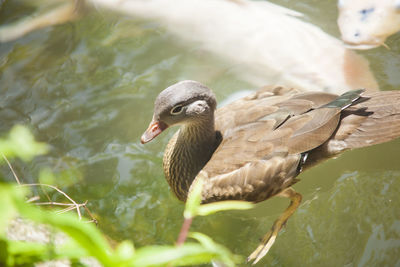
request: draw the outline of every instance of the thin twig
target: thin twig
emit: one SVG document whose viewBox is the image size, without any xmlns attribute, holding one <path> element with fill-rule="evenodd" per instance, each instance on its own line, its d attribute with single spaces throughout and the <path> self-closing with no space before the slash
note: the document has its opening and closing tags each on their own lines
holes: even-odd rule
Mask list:
<svg viewBox="0 0 400 267">
<path fill-rule="evenodd" d="M 2 152 L 1 154 L 2 156 L 4 160 L 5 160 L 14 176 L 14 177 L 19 185 L 21 185 L 21 183 L 12 166 L 5 155 Z"/>
<path fill-rule="evenodd" d="M 98 225 L 98 222 L 96 218 L 95 220 L 95 218 L 88 208 L 87 209 L 86 203 L 87 205 L 88 200 L 85 201 L 83 206 L 86 211 L 89 215 L 94 223 L 97 225 Z"/>
<path fill-rule="evenodd" d="M 76 209 L 80 220 L 83 218 L 80 211 L 80 207 L 84 208 L 91 218 L 91 220 L 85 222 L 94 222 L 97 226 L 98 222 L 93 215 L 89 210 L 86 205 L 88 201 L 87 200 L 83 203 L 78 204 L 70 197 L 66 193 L 59 189 L 55 186 L 47 184 L 36 183 L 30 184 L 21 184 L 19 179 L 11 164 L 3 153 L 0 153 L 8 165 L 15 179 L 19 186 L 39 186 L 44 194 L 48 200 L 48 202 L 43 202 L 35 203 L 35 205 L 48 205 L 65 206 L 69 206 L 69 207 L 56 212 L 58 213 L 62 213 L 66 212 L 70 210 Z M 63 203 L 51 201 L 51 199 L 49 195 L 43 187 L 49 187 L 55 190 L 66 197 L 71 203 Z M 40 196 L 33 196 L 27 200 L 28 203 L 40 200 Z"/>
<path fill-rule="evenodd" d="M 68 203 L 52 202 L 40 202 L 38 203 L 34 203 L 37 205 L 49 205 L 64 206 L 76 206 L 72 203 Z M 84 204 L 80 204 L 78 205 L 82 205 Z"/>
<path fill-rule="evenodd" d="M 41 190 L 47 198 L 49 202 L 51 202 L 51 198 L 50 197 L 46 191 L 43 187 L 39 187 L 41 188 Z"/>
<path fill-rule="evenodd" d="M 52 188 L 57 191 L 63 195 L 74 204 L 78 214 L 79 219 L 81 220 L 82 217 L 81 214 L 79 207 L 79 204 L 78 204 L 70 197 L 64 192 L 56 187 L 52 185 L 44 184 L 32 183 L 34 184 L 23 184 L 20 186 L 46 186 Z"/>
<path fill-rule="evenodd" d="M 30 198 L 26 201 L 28 203 L 33 202 L 37 200 L 40 200 L 40 197 L 38 196 L 34 196 Z"/>
<path fill-rule="evenodd" d="M 77 208 L 73 206 L 69 206 L 71 207 L 68 207 L 64 209 L 56 211 L 57 214 L 61 214 L 67 212 L 71 210 L 75 209 Z"/>
</svg>

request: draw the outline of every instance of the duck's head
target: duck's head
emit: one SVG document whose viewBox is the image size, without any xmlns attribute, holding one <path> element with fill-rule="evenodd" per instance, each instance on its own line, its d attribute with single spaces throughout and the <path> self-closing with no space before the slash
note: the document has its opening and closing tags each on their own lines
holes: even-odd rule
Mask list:
<svg viewBox="0 0 400 267">
<path fill-rule="evenodd" d="M 216 107 L 216 101 L 214 93 L 206 86 L 196 81 L 186 80 L 175 84 L 167 88 L 160 93 L 156 99 L 154 107 L 154 112 L 152 120 L 149 126 L 142 136 L 141 141 L 142 144 L 149 142 L 170 126 L 186 124 L 184 125 L 191 125 L 200 124 L 213 119 L 213 114 Z"/>
</svg>

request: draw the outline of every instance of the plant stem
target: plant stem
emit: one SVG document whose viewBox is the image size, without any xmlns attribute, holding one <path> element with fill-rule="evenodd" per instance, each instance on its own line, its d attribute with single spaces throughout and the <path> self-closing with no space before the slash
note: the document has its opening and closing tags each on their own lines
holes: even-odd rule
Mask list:
<svg viewBox="0 0 400 267">
<path fill-rule="evenodd" d="M 191 218 L 185 218 L 181 228 L 181 230 L 177 240 L 176 245 L 178 246 L 182 245 L 185 241 L 187 237 L 191 224 L 193 220 L 193 217 L 189 217 Z"/>
</svg>

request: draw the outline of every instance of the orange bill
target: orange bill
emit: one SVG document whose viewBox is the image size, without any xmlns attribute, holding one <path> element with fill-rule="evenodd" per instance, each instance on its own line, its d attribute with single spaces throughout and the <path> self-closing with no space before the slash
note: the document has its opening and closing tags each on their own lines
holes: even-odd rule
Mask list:
<svg viewBox="0 0 400 267">
<path fill-rule="evenodd" d="M 145 131 L 141 137 L 141 143 L 144 144 L 151 141 L 152 140 L 167 128 L 168 128 L 168 125 L 160 121 L 152 121 L 149 126 L 147 130 Z"/>
</svg>

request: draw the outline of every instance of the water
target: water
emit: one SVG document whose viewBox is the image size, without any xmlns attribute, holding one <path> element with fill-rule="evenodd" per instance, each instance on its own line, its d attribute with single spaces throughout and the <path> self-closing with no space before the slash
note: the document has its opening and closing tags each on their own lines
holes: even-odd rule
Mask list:
<svg viewBox="0 0 400 267">
<path fill-rule="evenodd" d="M 250 88 L 248 84 L 235 78 L 225 63 L 195 47 L 183 44 L 151 22 L 132 21 L 123 16 L 107 13 L 90 12 L 80 21 L 36 31 L 18 40 L 0 45 L 0 131 L 5 134 L 15 123 L 24 124 L 30 127 L 36 138 L 51 145 L 50 154 L 35 159 L 32 163 L 12 162 L 24 182 L 36 182 L 39 170 L 47 167 L 57 174 L 56 184 L 79 202 L 88 201 L 88 206 L 98 219 L 100 228 L 115 240 L 131 239 L 137 247 L 150 244 L 172 244 L 176 239 L 182 220 L 183 205 L 172 195 L 164 178 L 161 165 L 163 150 L 173 130 L 167 132 L 146 146 L 141 145 L 139 139 L 151 118 L 154 100 L 160 90 L 177 81 L 190 78 L 204 81 L 215 90 L 218 100 L 222 101 L 235 92 Z M 400 139 L 389 143 L 348 152 L 336 159 L 328 161 L 304 173 L 299 177 L 302 181 L 293 187 L 303 195 L 303 202 L 260 266 L 400 266 L 400 197 L 398 193 L 400 186 Z M 226 212 L 195 220 L 192 230 L 206 233 L 238 254 L 246 256 L 255 248 L 260 238 L 288 203 L 286 199 L 275 198 L 259 204 L 253 210 Z M 400 48 L 397 34 L 388 41 L 391 51 L 381 48 L 362 52 L 370 61 L 381 88 L 391 91 L 400 88 Z M 305 13 L 304 19 L 317 24 L 329 33 L 337 36 L 335 1 L 308 1 L 279 0 L 275 2 Z M 25 7 L 18 1 L 1 1 L 0 25 L 30 12 L 31 7 Z M 4 167 L 2 171 L 5 180 L 13 181 L 10 171 Z"/>
</svg>

